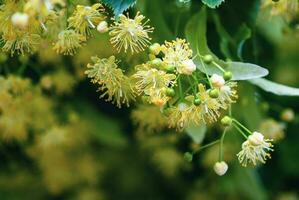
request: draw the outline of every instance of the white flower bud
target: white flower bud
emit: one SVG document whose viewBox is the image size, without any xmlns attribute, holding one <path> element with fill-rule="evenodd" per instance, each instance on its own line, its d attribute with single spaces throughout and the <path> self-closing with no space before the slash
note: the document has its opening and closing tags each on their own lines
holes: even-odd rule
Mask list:
<svg viewBox="0 0 299 200">
<path fill-rule="evenodd" d="M 160 44 L 156 43 L 152 44 L 149 48 L 151 53 L 155 55 L 158 55 L 160 53 L 161 49 L 161 48 Z"/>
<path fill-rule="evenodd" d="M 17 12 L 13 14 L 11 18 L 11 21 L 14 26 L 20 29 L 23 29 L 27 27 L 28 25 L 29 17 L 28 15 L 24 13 Z"/>
<path fill-rule="evenodd" d="M 287 122 L 290 122 L 294 120 L 295 116 L 295 114 L 293 110 L 291 109 L 285 109 L 281 114 L 281 119 Z"/>
<path fill-rule="evenodd" d="M 264 140 L 264 137 L 261 133 L 257 132 L 253 132 L 253 134 L 248 137 L 249 144 L 254 145 L 252 146 L 257 146 L 263 144 Z"/>
<path fill-rule="evenodd" d="M 109 30 L 108 25 L 109 24 L 105 21 L 100 22 L 97 26 L 97 31 L 101 33 L 104 33 L 108 31 Z"/>
<path fill-rule="evenodd" d="M 196 66 L 193 61 L 192 59 L 188 59 L 190 60 L 186 60 L 182 62 L 181 70 L 178 71 L 183 74 L 190 75 L 196 70 Z"/>
<path fill-rule="evenodd" d="M 213 74 L 210 79 L 211 83 L 213 86 L 214 87 L 219 88 L 223 86 L 224 86 L 225 82 L 224 78 L 222 76 L 215 74 Z"/>
<path fill-rule="evenodd" d="M 220 162 L 216 162 L 214 166 L 214 170 L 217 175 L 222 176 L 226 173 L 228 169 L 228 164 L 227 166 L 226 162 L 222 161 Z"/>
</svg>

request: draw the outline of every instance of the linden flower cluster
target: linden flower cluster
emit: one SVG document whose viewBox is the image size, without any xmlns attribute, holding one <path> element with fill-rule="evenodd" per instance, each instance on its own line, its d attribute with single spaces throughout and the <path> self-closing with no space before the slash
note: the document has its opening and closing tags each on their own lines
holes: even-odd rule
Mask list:
<svg viewBox="0 0 299 200">
<path fill-rule="evenodd" d="M 151 39 L 149 35 L 154 29 L 148 25 L 149 20 L 145 20 L 145 17 L 138 12 L 132 20 L 129 16 L 121 15 L 117 18 L 112 18 L 112 23 L 110 26 L 105 19 L 107 18 L 103 5 L 99 3 L 94 4 L 90 6 L 81 5 L 77 5 L 70 16 L 68 18 L 69 9 L 63 0 L 38 0 L 16 1 L 4 0 L 3 5 L 0 6 L 0 26 L 1 42 L 4 44 L 2 48 L 3 50 L 11 53 L 12 56 L 15 53 L 24 54 L 29 53 L 33 53 L 38 49 L 40 44 L 45 41 L 53 44 L 53 50 L 59 54 L 68 55 L 74 55 L 77 49 L 81 48 L 84 44 L 92 35 L 93 29 L 101 33 L 105 33 L 109 31 L 111 45 L 116 48 L 119 53 L 122 49 L 126 53 L 128 49 L 133 53 L 140 52 L 150 45 Z M 54 40 L 52 35 L 57 35 Z"/>
<path fill-rule="evenodd" d="M 100 96 L 103 97 L 108 96 L 107 101 L 111 101 L 119 107 L 123 104 L 129 105 L 130 101 L 135 100 L 135 92 L 131 83 L 131 79 L 125 75 L 124 75 L 122 70 L 117 66 L 118 62 L 113 55 L 110 57 L 101 59 L 97 57 L 92 57 L 93 64 L 88 64 L 87 68 L 88 68 L 85 72 L 90 79 L 91 77 L 91 82 L 99 86 L 99 91 L 105 92 Z"/>
</svg>

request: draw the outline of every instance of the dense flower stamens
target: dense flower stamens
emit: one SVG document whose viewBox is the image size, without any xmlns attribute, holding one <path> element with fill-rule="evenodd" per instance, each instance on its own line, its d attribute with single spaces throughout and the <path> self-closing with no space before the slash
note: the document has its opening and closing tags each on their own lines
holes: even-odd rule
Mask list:
<svg viewBox="0 0 299 200">
<path fill-rule="evenodd" d="M 273 151 L 272 147 L 274 146 L 269 142 L 272 141 L 268 139 L 264 139 L 264 137 L 261 133 L 257 132 L 254 132 L 253 134 L 249 136 L 247 140 L 242 144 L 242 149 L 237 155 L 238 158 L 240 163 L 245 167 L 249 164 L 257 165 L 259 161 L 260 162 L 264 164 L 267 159 L 267 158 L 271 158 L 271 156 L 268 151 Z"/>
<path fill-rule="evenodd" d="M 126 53 L 128 49 L 130 49 L 132 53 L 137 52 L 143 51 L 150 43 L 151 38 L 149 37 L 148 33 L 149 33 L 153 32 L 153 28 L 148 25 L 149 20 L 142 22 L 145 18 L 145 17 L 138 12 L 137 13 L 134 19 L 130 19 L 129 16 L 121 15 L 119 16 L 119 20 L 114 20 L 114 25 L 110 28 L 110 32 L 109 33 L 111 37 L 110 41 L 114 47 L 116 47 L 117 51 L 120 52 L 122 48 Z"/>
</svg>

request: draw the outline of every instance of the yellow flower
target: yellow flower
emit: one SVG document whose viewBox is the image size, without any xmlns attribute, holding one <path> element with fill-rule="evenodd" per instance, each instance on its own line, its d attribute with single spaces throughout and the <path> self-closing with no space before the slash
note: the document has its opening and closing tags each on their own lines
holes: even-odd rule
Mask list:
<svg viewBox="0 0 299 200">
<path fill-rule="evenodd" d="M 201 101 L 201 104 L 198 106 L 201 107 L 201 111 L 200 114 L 202 117 L 203 122 L 208 122 L 213 123 L 211 122 L 216 122 L 220 114 L 220 113 L 219 109 L 221 108 L 221 104 L 216 100 L 218 99 L 211 98 L 206 90 L 204 85 L 203 84 L 199 84 L 198 87 L 199 93 L 198 91 L 198 96 Z"/>
<path fill-rule="evenodd" d="M 91 33 L 91 29 L 95 29 L 97 25 L 106 18 L 104 14 L 103 15 L 104 9 L 102 5 L 103 4 L 98 3 L 91 6 L 92 7 L 89 6 L 77 5 L 76 9 L 73 14 L 68 20 L 70 28 L 74 28 L 77 32 L 85 36 L 90 35 Z"/>
<path fill-rule="evenodd" d="M 159 106 L 161 106 L 165 104 L 169 99 L 165 92 L 166 92 L 166 88 L 175 84 L 175 80 L 176 76 L 173 74 L 168 74 L 164 71 L 153 68 L 150 68 L 148 65 L 144 64 L 142 65 L 136 66 L 136 71 L 137 71 L 133 76 L 133 77 L 136 81 L 136 82 L 135 86 L 138 93 L 140 94 L 144 93 L 144 94 L 149 96 L 150 103 L 153 103 Z"/>
<path fill-rule="evenodd" d="M 149 33 L 153 32 L 153 28 L 146 24 L 150 21 L 148 20 L 141 22 L 146 18 L 138 12 L 133 20 L 128 17 L 130 16 L 120 15 L 118 20 L 115 19 L 114 24 L 110 29 L 110 33 L 109 33 L 111 37 L 110 41 L 115 48 L 116 46 L 118 53 L 122 48 L 126 53 L 128 49 L 130 49 L 132 53 L 137 52 L 143 51 L 145 47 L 147 47 L 150 43 L 151 38 L 149 37 L 148 33 Z"/>
<path fill-rule="evenodd" d="M 169 128 L 175 128 L 180 131 L 181 131 L 189 125 L 195 118 L 194 118 L 190 115 L 195 114 L 189 111 L 192 110 L 193 110 L 192 105 L 191 106 L 188 104 L 184 103 L 180 103 L 176 106 L 174 106 L 168 109 L 170 110 L 166 111 L 169 112 L 168 116 L 168 120 Z M 198 115 L 194 115 L 197 117 L 197 116 L 200 117 L 199 113 Z"/>
<path fill-rule="evenodd" d="M 91 82 L 99 85 L 99 91 L 105 91 L 100 97 L 108 96 L 106 101 L 111 101 L 119 107 L 123 104 L 126 104 L 128 107 L 130 101 L 135 99 L 135 93 L 131 84 L 130 78 L 124 75 L 122 70 L 118 68 L 117 64 L 118 62 L 113 55 L 110 57 L 101 59 L 97 57 L 92 57 L 93 64 L 88 64 L 87 67 L 89 69 L 84 72 L 87 74 L 88 78 L 91 78 Z"/>
<path fill-rule="evenodd" d="M 284 130 L 284 126 L 276 121 L 272 119 L 266 119 L 261 123 L 259 129 L 261 133 L 262 131 L 265 137 L 274 140 L 272 141 L 277 141 L 283 139 L 285 135 Z"/>
<path fill-rule="evenodd" d="M 219 97 L 217 99 L 219 103 L 223 109 L 227 109 L 231 104 L 236 102 L 236 100 L 238 97 L 236 89 L 237 85 L 237 83 L 235 82 L 226 82 L 225 85 L 221 86 L 219 89 Z"/>
<path fill-rule="evenodd" d="M 199 92 L 195 96 L 200 100 L 200 104 L 196 105 L 193 103 L 195 98 L 194 96 L 188 96 L 185 98 L 186 102 L 180 103 L 176 106 L 169 108 L 169 114 L 168 119 L 170 128 L 177 128 L 178 130 L 182 130 L 187 127 L 191 124 L 199 125 L 203 123 L 212 123 L 217 121 L 220 114 L 220 109 L 222 108 L 217 99 L 211 98 L 206 90 L 204 85 L 200 84 L 199 83 L 198 88 Z"/>
<path fill-rule="evenodd" d="M 51 101 L 48 101 L 48 99 L 42 96 L 40 90 L 32 85 L 28 79 L 23 79 L 14 76 L 10 76 L 6 78 L 0 77 L 0 109 L 1 113 L 0 122 L 0 138 L 10 141 L 11 140 L 17 140 L 22 141 L 27 139 L 29 133 L 39 133 L 43 130 L 49 127 L 54 121 L 54 119 L 51 111 L 52 107 Z"/>
<path fill-rule="evenodd" d="M 73 30 L 63 30 L 65 31 L 61 31 L 58 36 L 58 41 L 55 43 L 53 48 L 57 53 L 65 55 L 72 55 L 77 52 L 75 50 L 81 47 L 82 47 L 82 43 L 85 41 L 85 37 L 78 33 L 77 33 Z"/>
<path fill-rule="evenodd" d="M 20 34 L 12 35 L 14 36 L 8 35 L 3 35 L 1 40 L 4 44 L 5 45 L 1 48 L 5 51 L 8 52 L 10 52 L 12 56 L 16 51 L 19 54 L 32 53 L 36 51 L 41 39 L 39 35 L 38 34 L 34 34 L 23 32 L 21 33 L 20 31 Z"/>
<path fill-rule="evenodd" d="M 157 107 L 152 105 L 141 105 L 134 109 L 131 115 L 133 122 L 137 124 L 138 126 L 138 130 L 141 132 L 145 132 L 149 133 L 161 131 L 162 129 L 167 127 L 167 118 L 161 113 L 160 108 Z"/>
<path fill-rule="evenodd" d="M 179 73 L 185 73 L 185 64 L 183 64 L 187 61 L 191 62 L 190 61 L 190 60 L 192 57 L 192 51 L 189 46 L 185 39 L 181 39 L 177 38 L 178 39 L 171 41 L 173 42 L 165 42 L 165 45 L 162 46 L 162 51 L 164 55 L 163 60 L 164 63 L 169 66 L 174 66 L 178 72 Z"/>
<path fill-rule="evenodd" d="M 264 137 L 261 133 L 257 132 L 254 132 L 253 134 L 249 136 L 247 140 L 242 144 L 242 149 L 237 155 L 238 158 L 240 163 L 245 167 L 249 164 L 257 165 L 258 162 L 264 163 L 268 159 L 266 158 L 271 158 L 270 154 L 267 152 L 272 151 L 273 151 L 272 147 L 274 146 L 271 144 L 269 139 L 264 139 Z"/>
</svg>

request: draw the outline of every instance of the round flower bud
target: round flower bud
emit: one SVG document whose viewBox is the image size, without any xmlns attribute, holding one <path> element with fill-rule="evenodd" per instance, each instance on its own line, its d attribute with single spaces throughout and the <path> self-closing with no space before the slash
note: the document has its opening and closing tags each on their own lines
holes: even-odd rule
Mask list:
<svg viewBox="0 0 299 200">
<path fill-rule="evenodd" d="M 192 162 L 193 158 L 193 154 L 189 152 L 186 152 L 184 155 L 184 159 L 189 162 Z"/>
<path fill-rule="evenodd" d="M 264 140 L 264 137 L 261 133 L 257 132 L 253 132 L 253 134 L 248 137 L 248 140 L 251 145 L 256 146 L 263 144 Z"/>
<path fill-rule="evenodd" d="M 212 83 L 213 87 L 220 88 L 225 84 L 225 81 L 222 76 L 215 74 L 213 74 L 210 79 L 211 83 Z"/>
<path fill-rule="evenodd" d="M 219 91 L 217 89 L 213 89 L 209 91 L 209 96 L 212 98 L 218 98 L 219 96 Z"/>
<path fill-rule="evenodd" d="M 169 97 L 174 97 L 175 96 L 175 92 L 173 88 L 167 88 L 166 91 L 166 95 Z"/>
<path fill-rule="evenodd" d="M 170 73 L 174 73 L 176 68 L 174 67 L 176 66 L 167 66 L 166 69 L 167 72 Z"/>
<path fill-rule="evenodd" d="M 158 55 L 160 53 L 161 49 L 161 48 L 160 44 L 156 43 L 152 44 L 149 48 L 149 49 L 151 53 L 151 54 Z"/>
<path fill-rule="evenodd" d="M 109 30 L 108 25 L 109 24 L 105 21 L 100 22 L 97 26 L 97 31 L 101 33 L 104 33 L 108 31 Z"/>
<path fill-rule="evenodd" d="M 207 56 L 206 54 L 203 58 L 203 61 L 207 64 L 209 64 L 213 62 L 213 56 L 209 54 Z"/>
<path fill-rule="evenodd" d="M 149 59 L 151 60 L 153 60 L 157 57 L 153 54 L 149 54 Z"/>
<path fill-rule="evenodd" d="M 196 66 L 193 61 L 192 59 L 188 59 L 190 60 L 186 60 L 182 62 L 182 66 L 181 71 L 182 74 L 190 75 L 196 70 Z"/>
<path fill-rule="evenodd" d="M 227 116 L 223 117 L 221 120 L 221 124 L 224 126 L 230 126 L 232 124 L 232 120 L 231 117 Z"/>
<path fill-rule="evenodd" d="M 194 105 L 199 106 L 201 104 L 201 100 L 200 99 L 196 97 L 193 102 Z"/>
<path fill-rule="evenodd" d="M 29 16 L 28 15 L 24 13 L 17 12 L 13 14 L 11 18 L 11 21 L 14 26 L 20 29 L 23 29 L 27 27 L 28 25 L 29 20 Z"/>
<path fill-rule="evenodd" d="M 160 58 L 156 58 L 152 60 L 151 63 L 154 67 L 158 67 L 159 69 L 160 65 L 161 67 L 162 61 Z"/>
<path fill-rule="evenodd" d="M 295 116 L 295 114 L 293 110 L 291 109 L 285 109 L 281 114 L 281 118 L 283 121 L 290 122 L 294 120 Z"/>
<path fill-rule="evenodd" d="M 226 73 L 225 71 L 223 76 L 225 81 L 231 80 L 232 78 L 232 73 L 230 71 L 226 71 Z"/>
<path fill-rule="evenodd" d="M 214 166 L 214 170 L 217 175 L 222 176 L 226 173 L 228 169 L 228 164 L 227 166 L 226 162 L 222 161 L 220 162 L 216 162 Z"/>
</svg>

